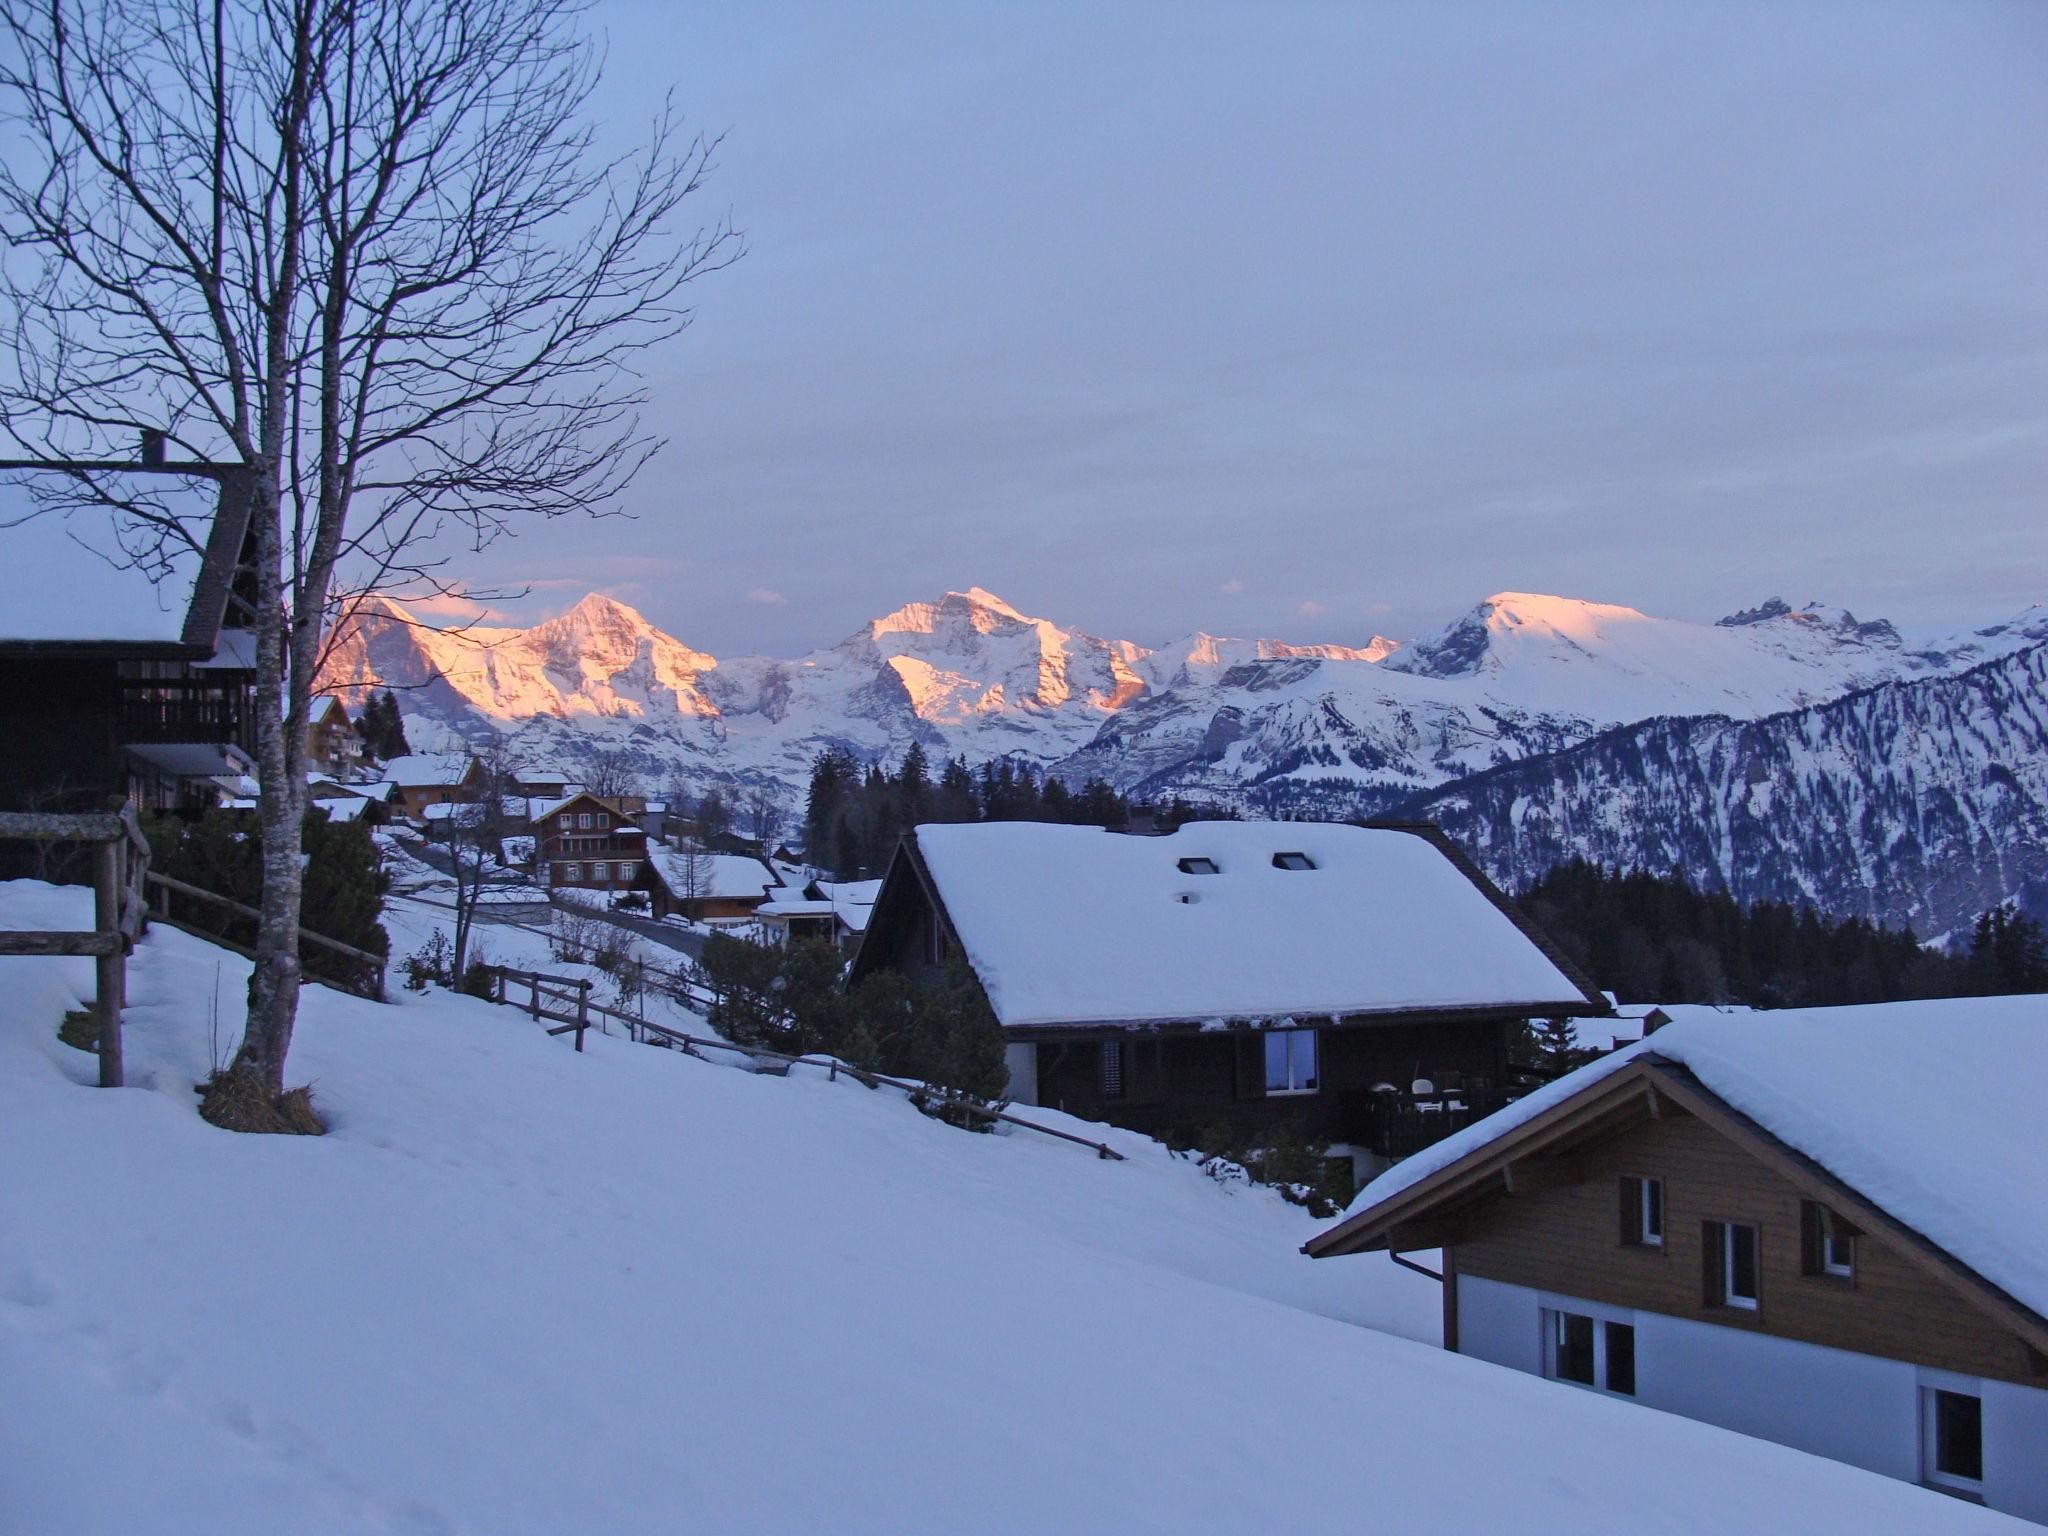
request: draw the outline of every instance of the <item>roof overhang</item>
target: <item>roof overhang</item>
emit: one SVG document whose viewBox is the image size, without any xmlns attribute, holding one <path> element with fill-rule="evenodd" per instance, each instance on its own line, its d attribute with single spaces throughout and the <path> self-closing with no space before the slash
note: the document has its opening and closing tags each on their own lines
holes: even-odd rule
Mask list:
<svg viewBox="0 0 2048 1536">
<path fill-rule="evenodd" d="M 1574 1153 L 1649 1118 L 1673 1111 L 1700 1119 L 1810 1198 L 1825 1204 L 1940 1281 L 2025 1343 L 2037 1374 L 2048 1375 L 2048 1320 L 1706 1088 L 1686 1068 L 1648 1051 L 1518 1125 L 1474 1146 L 1466 1154 L 1310 1239 L 1301 1250 L 1312 1258 L 1454 1246 L 1469 1234 L 1479 1206 L 1497 1197 L 1511 1197 L 1578 1180 Z"/>
</svg>

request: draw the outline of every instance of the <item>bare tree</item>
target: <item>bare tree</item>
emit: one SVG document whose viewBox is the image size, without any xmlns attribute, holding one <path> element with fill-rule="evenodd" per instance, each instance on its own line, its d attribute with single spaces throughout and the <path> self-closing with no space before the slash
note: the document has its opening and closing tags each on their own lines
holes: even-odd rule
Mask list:
<svg viewBox="0 0 2048 1536">
<path fill-rule="evenodd" d="M 763 854 L 771 853 L 783 826 L 783 810 L 771 792 L 765 789 L 756 789 L 747 800 L 747 819 L 751 837 L 759 846 Z"/>
<path fill-rule="evenodd" d="M 678 899 L 685 917 L 693 922 L 700 918 L 703 900 L 710 894 L 712 859 L 700 838 L 685 835 L 668 867 L 675 886 L 674 894 Z"/>
<path fill-rule="evenodd" d="M 510 805 L 523 800 L 516 767 L 505 737 L 495 733 L 476 757 L 482 769 L 480 797 L 475 803 L 453 806 L 448 823 L 449 854 L 455 885 L 455 919 L 450 981 L 458 986 L 467 971 L 475 917 L 494 866 L 504 869 L 504 841 L 516 826 Z"/>
<path fill-rule="evenodd" d="M 0 173 L 0 233 L 12 249 L 0 278 L 0 423 L 38 454 L 101 457 L 157 427 L 181 453 L 231 466 L 250 498 L 264 883 L 245 1031 L 231 1071 L 278 1095 L 296 1013 L 305 730 L 325 624 L 365 591 L 441 588 L 450 546 L 480 546 L 526 517 L 601 511 L 660 444 L 638 425 L 637 357 L 686 325 L 685 285 L 739 255 L 738 236 L 723 222 L 686 234 L 677 221 L 707 171 L 716 141 L 686 136 L 669 108 L 655 118 L 643 152 L 617 159 L 596 153 L 592 114 L 598 58 L 578 28 L 579 0 L 0 0 L 0 93 L 11 131 Z M 83 474 L 35 491 L 44 506 L 113 508 L 128 559 L 158 568 L 202 540 L 199 510 L 170 493 L 136 493 L 118 478 Z"/>
<path fill-rule="evenodd" d="M 637 793 L 638 781 L 628 754 L 618 750 L 605 750 L 594 755 L 583 784 L 587 792 L 601 799 L 613 799 Z"/>
</svg>

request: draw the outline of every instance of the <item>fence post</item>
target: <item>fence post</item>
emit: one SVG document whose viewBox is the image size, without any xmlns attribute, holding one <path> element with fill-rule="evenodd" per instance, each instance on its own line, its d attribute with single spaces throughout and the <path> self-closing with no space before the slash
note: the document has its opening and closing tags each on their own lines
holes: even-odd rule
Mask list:
<svg viewBox="0 0 2048 1536">
<path fill-rule="evenodd" d="M 101 1087 L 123 1086 L 121 1014 L 124 963 L 118 947 L 96 957 L 96 1008 L 99 1031 L 99 1078 Z M 95 929 L 120 938 L 120 842 L 109 841 L 94 845 L 94 889 Z"/>
<path fill-rule="evenodd" d="M 578 984 L 578 1009 L 576 1027 L 576 1049 L 580 1054 L 584 1049 L 584 1036 L 588 1021 L 588 1010 L 590 983 L 586 979 Z"/>
<path fill-rule="evenodd" d="M 531 993 L 530 1008 L 532 1017 L 537 1023 L 540 1017 L 540 985 L 537 973 L 531 973 L 528 977 Z"/>
</svg>

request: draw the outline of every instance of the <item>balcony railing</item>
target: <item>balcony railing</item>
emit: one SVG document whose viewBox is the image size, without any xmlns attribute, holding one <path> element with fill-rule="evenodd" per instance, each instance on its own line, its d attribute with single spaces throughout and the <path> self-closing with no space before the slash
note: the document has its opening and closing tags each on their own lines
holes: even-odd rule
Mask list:
<svg viewBox="0 0 2048 1536">
<path fill-rule="evenodd" d="M 1510 1100 L 1500 1092 L 1446 1091 L 1427 1095 L 1401 1093 L 1375 1095 L 1374 1150 L 1384 1157 L 1401 1158 L 1425 1149 L 1499 1109 Z"/>
<path fill-rule="evenodd" d="M 121 703 L 121 739 L 128 744 L 208 743 L 247 745 L 243 740 L 247 719 L 242 692 L 234 689 L 209 689 L 188 691 L 153 690 L 124 693 Z"/>
</svg>

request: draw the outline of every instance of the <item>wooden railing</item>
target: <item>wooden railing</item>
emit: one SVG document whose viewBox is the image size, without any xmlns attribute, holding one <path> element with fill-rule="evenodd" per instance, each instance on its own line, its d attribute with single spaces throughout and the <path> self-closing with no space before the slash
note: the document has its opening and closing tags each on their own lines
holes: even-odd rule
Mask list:
<svg viewBox="0 0 2048 1536">
<path fill-rule="evenodd" d="M 207 904 L 241 919 L 260 922 L 261 914 L 256 909 L 219 894 L 151 870 L 145 876 L 150 896 L 149 908 L 152 918 L 252 959 L 254 951 L 217 930 L 178 918 L 174 912 L 174 898 L 181 897 Z M 386 958 L 301 927 L 299 934 L 301 947 L 311 946 L 336 955 L 346 962 L 337 976 L 305 971 L 304 978 L 375 1001 L 384 1002 Z"/>
<path fill-rule="evenodd" d="M 38 931 L 0 930 L 0 955 L 91 955 L 96 961 L 95 1007 L 100 1085 L 117 1088 L 123 1081 L 121 1010 L 125 1006 L 126 962 L 147 916 L 143 884 L 151 854 L 131 807 L 124 804 L 117 811 L 93 814 L 0 813 L 0 839 L 45 843 L 80 842 L 94 845 L 94 928 L 81 931 Z"/>
<path fill-rule="evenodd" d="M 607 1020 L 622 1023 L 632 1041 L 675 1049 L 697 1057 L 709 1049 L 747 1058 L 824 1069 L 832 1081 L 843 1075 L 870 1088 L 886 1086 L 938 1107 L 939 1113 L 1013 1125 L 1094 1150 L 1099 1159 L 1122 1161 L 1125 1156 L 1107 1145 L 994 1108 L 949 1090 L 856 1068 L 834 1057 L 797 1055 L 685 1033 L 591 1000 L 589 980 L 535 973 L 502 966 L 490 966 L 495 981 L 491 1000 L 525 1010 L 537 1021 L 554 1021 L 549 1035 L 576 1033 L 576 1050 L 583 1050 L 584 1032 L 593 1027 L 604 1033 Z M 524 1001 L 509 994 L 511 986 L 527 989 Z"/>
</svg>

